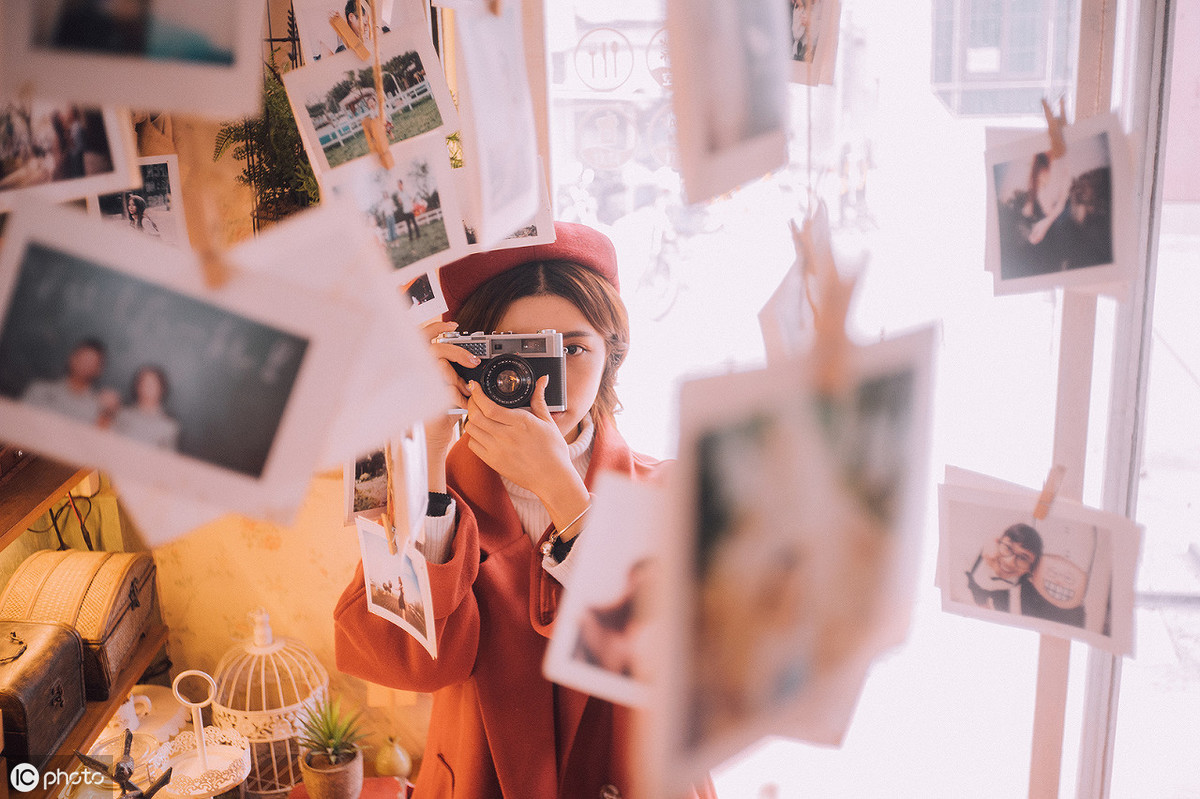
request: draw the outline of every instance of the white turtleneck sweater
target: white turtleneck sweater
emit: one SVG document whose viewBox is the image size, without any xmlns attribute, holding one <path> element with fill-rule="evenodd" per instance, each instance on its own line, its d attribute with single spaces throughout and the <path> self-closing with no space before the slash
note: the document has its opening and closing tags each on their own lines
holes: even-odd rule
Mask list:
<svg viewBox="0 0 1200 799">
<path fill-rule="evenodd" d="M 524 531 L 536 547 L 547 527 L 551 524 L 549 513 L 535 494 L 505 478 L 501 478 Z M 452 500 L 443 517 L 425 517 L 425 550 L 427 561 L 434 563 L 445 563 L 451 556 L 457 518 L 456 503 Z M 586 477 L 591 458 L 594 428 L 591 416 L 587 414 L 582 421 L 576 438 L 568 447 L 568 453 L 574 467 L 582 478 Z M 572 570 L 571 557 L 572 549 L 560 564 L 547 556 L 543 558 L 542 564 L 544 569 L 565 586 Z"/>
</svg>

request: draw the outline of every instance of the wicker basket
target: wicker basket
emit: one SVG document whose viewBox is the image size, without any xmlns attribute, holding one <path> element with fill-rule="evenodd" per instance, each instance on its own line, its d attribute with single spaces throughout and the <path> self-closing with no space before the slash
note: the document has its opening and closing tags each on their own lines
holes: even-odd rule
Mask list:
<svg viewBox="0 0 1200 799">
<path fill-rule="evenodd" d="M 107 699 L 113 682 L 134 653 L 150 627 L 161 622 L 155 582 L 156 567 L 149 553 L 126 553 L 44 550 L 29 556 L 14 573 L 0 598 L 0 619 L 66 623 L 77 629 L 85 644 L 84 671 L 88 700 Z"/>
</svg>

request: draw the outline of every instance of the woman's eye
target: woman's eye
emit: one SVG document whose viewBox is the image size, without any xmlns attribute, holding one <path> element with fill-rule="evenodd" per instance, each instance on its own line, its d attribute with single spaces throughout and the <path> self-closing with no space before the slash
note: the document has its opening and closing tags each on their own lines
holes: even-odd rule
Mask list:
<svg viewBox="0 0 1200 799">
<path fill-rule="evenodd" d="M 579 344 L 569 344 L 564 346 L 564 351 L 566 355 L 577 355 L 586 352 L 586 348 Z"/>
</svg>

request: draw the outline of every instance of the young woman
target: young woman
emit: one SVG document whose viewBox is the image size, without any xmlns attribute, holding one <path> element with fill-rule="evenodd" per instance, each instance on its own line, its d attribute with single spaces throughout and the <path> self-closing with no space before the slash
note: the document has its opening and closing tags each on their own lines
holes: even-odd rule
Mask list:
<svg viewBox="0 0 1200 799">
<path fill-rule="evenodd" d="M 130 227 L 136 229 L 157 238 L 160 234 L 157 224 L 148 212 L 146 199 L 137 194 L 131 193 L 127 196 L 126 207 L 126 214 Z"/>
<path fill-rule="evenodd" d="M 479 363 L 466 349 L 445 343 L 432 345 L 467 414 L 462 438 L 451 446 L 451 425 L 443 419 L 426 425 L 431 500 L 425 535 L 440 656 L 434 661 L 407 633 L 368 612 L 361 565 L 335 608 L 336 665 L 342 671 L 397 688 L 433 693 L 432 719 L 415 795 L 419 799 L 535 799 L 633 796 L 632 775 L 626 748 L 631 739 L 631 711 L 547 681 L 540 671 L 575 539 L 585 534 L 590 486 L 600 470 L 614 470 L 637 479 L 651 479 L 659 463 L 632 453 L 614 427 L 615 378 L 628 346 L 628 321 L 618 290 L 615 252 L 609 239 L 584 225 L 556 224 L 556 243 L 473 255 L 442 269 L 443 290 L 454 321 L 430 326 L 429 333 L 557 330 L 564 338 L 567 410 L 550 413 L 544 399 L 545 377 L 538 381 L 530 409 L 508 409 L 491 402 L 474 383 L 463 383 L 450 365 Z"/>
<path fill-rule="evenodd" d="M 169 393 L 169 383 L 164 369 L 158 365 L 147 364 L 139 367 L 130 384 L 129 403 L 117 408 L 111 425 L 114 432 L 136 439 L 156 447 L 172 450 L 177 449 L 179 436 L 179 422 L 169 414 L 165 406 Z"/>
</svg>

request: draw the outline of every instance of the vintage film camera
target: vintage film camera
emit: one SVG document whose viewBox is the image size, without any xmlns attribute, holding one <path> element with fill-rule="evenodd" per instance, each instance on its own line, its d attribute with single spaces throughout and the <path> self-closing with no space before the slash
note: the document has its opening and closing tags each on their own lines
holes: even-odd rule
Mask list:
<svg viewBox="0 0 1200 799">
<path fill-rule="evenodd" d="M 469 334 L 453 332 L 440 335 L 437 341 L 463 347 L 481 359 L 482 363 L 473 369 L 453 363 L 456 372 L 465 380 L 475 380 L 489 399 L 504 407 L 515 408 L 530 406 L 536 382 L 543 374 L 550 377 L 544 394 L 550 412 L 566 410 L 565 357 L 561 334 L 553 330 L 542 330 L 534 334 L 502 333 L 485 334 L 481 332 Z"/>
</svg>

